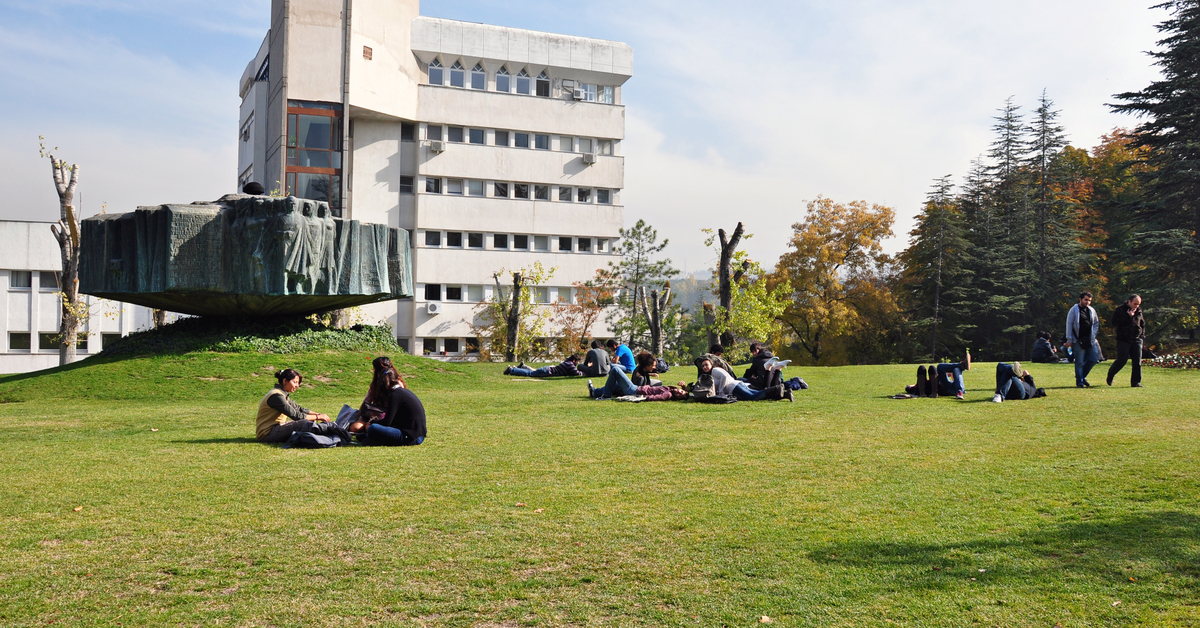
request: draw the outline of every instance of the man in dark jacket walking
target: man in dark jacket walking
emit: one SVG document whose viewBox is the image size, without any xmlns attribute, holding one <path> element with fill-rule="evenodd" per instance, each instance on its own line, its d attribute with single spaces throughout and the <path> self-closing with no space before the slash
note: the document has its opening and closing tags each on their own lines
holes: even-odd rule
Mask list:
<svg viewBox="0 0 1200 628">
<path fill-rule="evenodd" d="M 1131 387 L 1143 387 L 1141 383 L 1141 358 L 1145 335 L 1145 323 L 1141 306 L 1142 298 L 1135 294 L 1128 298 L 1126 302 L 1114 309 L 1112 320 L 1117 342 L 1117 359 L 1110 367 L 1107 376 L 1107 384 L 1111 386 L 1115 376 L 1124 366 L 1127 360 L 1132 362 Z"/>
</svg>

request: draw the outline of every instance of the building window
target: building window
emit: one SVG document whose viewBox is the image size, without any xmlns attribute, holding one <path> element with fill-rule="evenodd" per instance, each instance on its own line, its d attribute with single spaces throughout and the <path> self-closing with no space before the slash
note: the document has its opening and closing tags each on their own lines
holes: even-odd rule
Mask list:
<svg viewBox="0 0 1200 628">
<path fill-rule="evenodd" d="M 517 74 L 516 81 L 516 92 L 519 94 L 529 95 L 531 91 L 531 80 L 529 75 L 524 68 Z"/>
<path fill-rule="evenodd" d="M 463 180 L 452 178 L 447 180 L 447 194 L 463 195 Z"/>
<path fill-rule="evenodd" d="M 428 193 L 441 194 L 441 178 L 425 178 L 426 186 L 426 192 Z"/>
<path fill-rule="evenodd" d="M 528 184 L 516 183 L 513 184 L 514 198 L 521 199 L 529 199 L 529 188 Z"/>
<path fill-rule="evenodd" d="M 446 286 L 445 293 L 445 299 L 449 301 L 462 301 L 462 286 Z"/>
<path fill-rule="evenodd" d="M 509 135 L 508 131 L 495 131 L 494 141 L 494 145 L 508 147 L 509 145 Z"/>
<path fill-rule="evenodd" d="M 483 180 L 468 180 L 467 187 L 468 195 L 473 196 L 484 196 L 485 186 Z"/>
<path fill-rule="evenodd" d="M 572 251 L 572 237 L 560 237 L 559 239 L 558 250 L 561 252 L 568 252 Z"/>
<path fill-rule="evenodd" d="M 589 238 L 578 238 L 578 252 L 591 252 L 591 242 L 593 241 Z"/>
<path fill-rule="evenodd" d="M 485 144 L 485 129 L 469 129 L 469 142 L 473 144 Z"/>
<path fill-rule="evenodd" d="M 538 76 L 536 80 L 536 96 L 549 97 L 550 95 L 550 91 L 551 81 L 545 71 L 542 71 Z"/>
<path fill-rule="evenodd" d="M 431 247 L 436 247 L 441 245 L 441 231 L 425 231 L 425 245 Z"/>
<path fill-rule="evenodd" d="M 9 288 L 32 288 L 32 275 L 31 271 L 10 271 L 10 279 Z"/>
<path fill-rule="evenodd" d="M 543 134 L 535 134 L 535 148 L 543 150 L 549 150 L 550 146 L 550 140 L 549 135 Z"/>
<path fill-rule="evenodd" d="M 424 293 L 425 299 L 428 301 L 441 301 L 441 284 L 425 284 Z"/>
<path fill-rule="evenodd" d="M 549 185 L 534 185 L 534 200 L 549 200 Z"/>
<path fill-rule="evenodd" d="M 471 71 L 471 88 L 477 90 L 484 90 L 486 87 L 486 75 L 484 69 L 481 64 L 477 63 Z"/>
<path fill-rule="evenodd" d="M 427 140 L 439 141 L 443 139 L 442 128 L 440 125 L 428 125 L 427 128 Z"/>
<path fill-rule="evenodd" d="M 593 152 L 593 140 L 590 138 L 579 138 L 579 152 L 584 153 L 589 153 Z"/>
<path fill-rule="evenodd" d="M 453 87 L 457 87 L 461 88 L 464 87 L 464 69 L 459 61 L 456 61 L 451 67 L 449 72 L 450 76 L 450 85 Z"/>
<path fill-rule="evenodd" d="M 534 236 L 534 247 L 536 251 L 549 251 L 549 236 L 540 235 L 538 236 Z"/>
<path fill-rule="evenodd" d="M 298 101 L 288 101 L 287 115 L 288 123 L 285 181 L 285 193 L 307 199 L 328 202 L 333 209 L 340 209 L 342 130 L 341 104 Z"/>
<path fill-rule="evenodd" d="M 501 198 L 509 198 L 509 184 L 504 182 L 495 182 L 493 188 L 494 186 L 494 197 Z"/>
<path fill-rule="evenodd" d="M 614 86 L 601 86 L 598 88 L 597 99 L 598 102 L 608 104 L 614 104 L 615 100 L 614 95 Z"/>
<path fill-rule="evenodd" d="M 519 132 L 514 134 L 515 142 L 515 147 L 520 148 L 530 148 L 529 139 L 529 133 L 521 133 Z"/>
<path fill-rule="evenodd" d="M 528 235 L 513 235 L 513 248 L 520 250 L 528 250 Z"/>
<path fill-rule="evenodd" d="M 559 140 L 559 150 L 566 152 L 574 152 L 574 138 L 571 136 L 560 136 L 558 142 Z"/>
<path fill-rule="evenodd" d="M 438 59 L 435 59 L 429 64 L 428 71 L 429 84 L 434 85 L 444 85 L 444 71 L 442 65 Z"/>
<path fill-rule="evenodd" d="M 448 338 L 444 340 L 444 351 L 447 353 L 459 353 L 459 339 L 455 338 Z"/>
<path fill-rule="evenodd" d="M 508 234 L 494 234 L 493 239 L 493 249 L 508 250 Z"/>
<path fill-rule="evenodd" d="M 496 83 L 495 87 L 496 91 L 507 93 L 511 92 L 511 87 L 510 82 L 511 78 L 507 68 L 503 66 L 497 71 L 496 78 Z"/>
<path fill-rule="evenodd" d="M 447 232 L 446 237 L 446 242 L 448 247 L 454 247 L 461 248 L 463 244 L 462 236 L 462 232 Z"/>
<path fill-rule="evenodd" d="M 415 185 L 413 176 L 401 175 L 400 177 L 399 190 L 401 194 L 413 194 Z"/>
<path fill-rule="evenodd" d="M 468 248 L 483 248 L 483 242 L 484 242 L 482 233 L 468 233 Z"/>
<path fill-rule="evenodd" d="M 562 202 L 572 202 L 572 188 L 568 187 L 559 187 L 558 200 Z"/>
<path fill-rule="evenodd" d="M 9 350 L 23 351 L 27 351 L 31 350 L 31 334 L 27 332 L 9 332 Z"/>
<path fill-rule="evenodd" d="M 578 202 L 583 203 L 590 203 L 591 190 L 587 188 L 578 188 L 576 197 Z"/>
<path fill-rule="evenodd" d="M 583 93 L 584 97 L 583 100 L 590 102 L 595 102 L 597 94 L 597 86 L 594 84 L 581 83 L 579 87 Z"/>
<path fill-rule="evenodd" d="M 467 286 L 467 300 L 471 302 L 482 302 L 484 294 L 483 286 L 474 285 L 474 286 Z"/>
<path fill-rule="evenodd" d="M 401 123 L 401 141 L 415 141 L 415 125 L 411 123 Z"/>
<path fill-rule="evenodd" d="M 607 189 L 596 189 L 596 197 L 597 203 L 602 204 L 612 204 L 611 191 Z"/>
<path fill-rule="evenodd" d="M 596 152 L 601 155 L 613 155 L 613 145 L 612 140 L 599 140 L 597 143 L 598 147 Z"/>
<path fill-rule="evenodd" d="M 452 126 L 447 128 L 447 139 L 451 142 L 464 142 L 464 129 L 461 127 L 456 127 Z"/>
<path fill-rule="evenodd" d="M 433 354 L 437 353 L 438 349 L 438 338 L 423 338 L 423 353 L 428 354 Z"/>
</svg>

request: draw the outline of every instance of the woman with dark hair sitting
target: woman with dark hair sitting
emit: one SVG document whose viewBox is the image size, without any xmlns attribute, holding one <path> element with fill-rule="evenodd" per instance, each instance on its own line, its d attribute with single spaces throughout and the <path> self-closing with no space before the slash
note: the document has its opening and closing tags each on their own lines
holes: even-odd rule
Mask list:
<svg viewBox="0 0 1200 628">
<path fill-rule="evenodd" d="M 373 378 L 360 412 L 360 417 L 373 417 L 366 427 L 364 443 L 372 445 L 408 446 L 421 444 L 426 436 L 426 419 L 423 405 L 416 395 L 409 390 L 389 357 L 380 357 L 373 360 Z"/>
<path fill-rule="evenodd" d="M 313 412 L 298 405 L 290 399 L 290 393 L 296 391 L 303 378 L 296 370 L 288 368 L 275 373 L 278 384 L 261 399 L 258 411 L 256 429 L 256 438 L 260 441 L 270 443 L 287 442 L 294 432 L 311 432 L 316 422 L 329 422 L 328 415 Z"/>
</svg>

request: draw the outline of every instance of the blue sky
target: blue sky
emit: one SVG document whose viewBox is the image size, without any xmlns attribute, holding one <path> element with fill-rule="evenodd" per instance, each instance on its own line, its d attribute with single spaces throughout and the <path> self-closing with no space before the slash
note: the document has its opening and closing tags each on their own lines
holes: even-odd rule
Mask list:
<svg viewBox="0 0 1200 628">
<path fill-rule="evenodd" d="M 703 247 L 702 227 L 732 228 L 740 219 L 756 237 L 746 244 L 752 255 L 770 266 L 786 248 L 791 224 L 803 218 L 805 202 L 821 194 L 839 201 L 863 200 L 892 206 L 899 216 L 890 251 L 900 250 L 931 181 L 949 173 L 959 180 L 990 142 L 992 117 L 1008 96 L 1030 111 L 1044 88 L 1062 113 L 1060 118 L 1074 146 L 1091 147 L 1110 129 L 1137 121 L 1107 112 L 1112 93 L 1142 88 L 1158 75 L 1143 52 L 1153 48 L 1164 12 L 1148 9 L 1152 3 L 1111 0 L 1021 0 L 965 2 L 948 0 L 730 3 L 709 1 L 613 0 L 604 3 L 425 0 L 421 14 L 622 41 L 634 46 L 634 76 L 623 90 L 627 113 L 625 209 L 627 225 L 643 217 L 672 241 L 667 251 L 679 267 L 692 271 L 710 267 L 714 256 Z M 46 162 L 38 159 L 37 135 L 44 134 L 62 158 L 81 164 L 82 211 L 129 211 L 137 205 L 212 199 L 232 190 L 236 181 L 237 83 L 267 29 L 269 0 L 189 0 L 0 0 L 0 161 L 9 193 L 0 204 L 0 219 L 48 220 L 56 217 L 57 205 Z"/>
</svg>

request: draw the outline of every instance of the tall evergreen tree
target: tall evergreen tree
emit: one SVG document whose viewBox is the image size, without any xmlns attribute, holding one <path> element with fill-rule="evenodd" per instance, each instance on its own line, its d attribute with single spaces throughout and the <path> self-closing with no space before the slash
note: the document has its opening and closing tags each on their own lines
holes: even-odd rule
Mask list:
<svg viewBox="0 0 1200 628">
<path fill-rule="evenodd" d="M 1145 265 L 1145 271 L 1132 273 L 1135 280 L 1143 285 L 1137 289 L 1152 295 L 1147 304 L 1162 314 L 1169 310 L 1177 317 L 1193 317 L 1200 302 L 1200 0 L 1169 0 L 1154 7 L 1168 10 L 1171 17 L 1158 25 L 1158 30 L 1166 35 L 1158 43 L 1163 49 L 1149 53 L 1162 71 L 1162 78 L 1140 91 L 1120 93 L 1115 97 L 1124 103 L 1109 106 L 1118 111 L 1146 118 L 1136 129 L 1134 145 L 1150 149 L 1144 174 L 1145 201 L 1135 214 L 1139 224 L 1133 237 L 1131 253 Z"/>
</svg>

